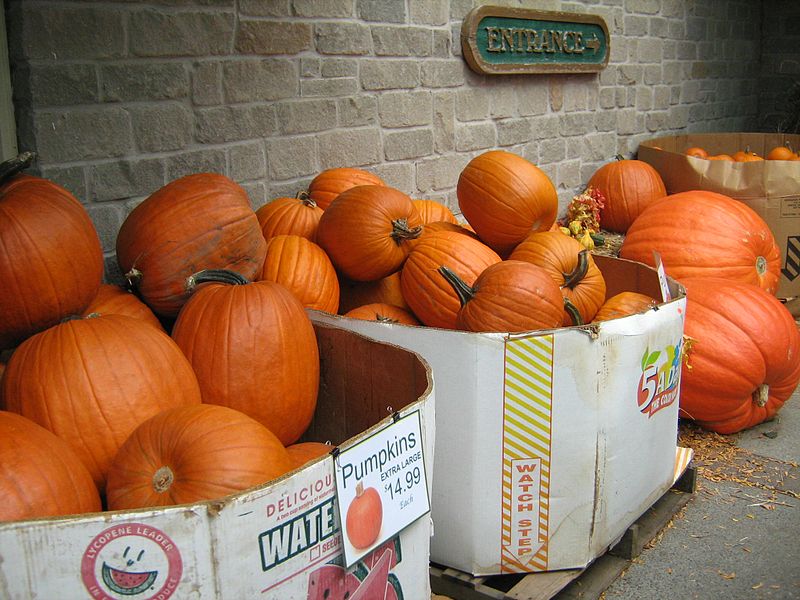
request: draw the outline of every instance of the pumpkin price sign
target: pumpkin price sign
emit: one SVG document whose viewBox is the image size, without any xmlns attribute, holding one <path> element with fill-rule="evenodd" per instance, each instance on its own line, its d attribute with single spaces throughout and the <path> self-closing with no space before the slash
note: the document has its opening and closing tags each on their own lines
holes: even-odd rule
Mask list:
<svg viewBox="0 0 800 600">
<path fill-rule="evenodd" d="M 335 461 L 335 472 L 340 520 L 342 527 L 345 563 L 348 568 L 376 547 L 430 511 L 430 507 L 419 411 L 415 411 L 401 418 L 397 418 L 387 427 L 339 453 Z"/>
</svg>

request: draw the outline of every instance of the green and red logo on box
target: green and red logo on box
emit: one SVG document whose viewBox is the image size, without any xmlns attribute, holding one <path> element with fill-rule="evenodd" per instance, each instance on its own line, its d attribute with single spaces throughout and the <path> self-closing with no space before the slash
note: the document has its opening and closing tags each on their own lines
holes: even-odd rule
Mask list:
<svg viewBox="0 0 800 600">
<path fill-rule="evenodd" d="M 678 396 L 679 390 L 682 349 L 682 340 L 675 345 L 668 345 L 661 349 L 654 350 L 646 349 L 641 360 L 642 371 L 637 392 L 637 403 L 641 412 L 651 417 L 656 413 L 674 403 Z"/>
</svg>

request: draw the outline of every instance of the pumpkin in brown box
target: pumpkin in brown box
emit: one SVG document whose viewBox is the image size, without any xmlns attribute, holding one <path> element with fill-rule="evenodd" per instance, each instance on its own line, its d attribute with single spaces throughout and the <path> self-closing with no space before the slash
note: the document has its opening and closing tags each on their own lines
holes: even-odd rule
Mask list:
<svg viewBox="0 0 800 600">
<path fill-rule="evenodd" d="M 31 335 L 56 324 L 65 317 L 81 313 L 96 295 L 102 280 L 104 267 L 101 245 L 92 221 L 81 203 L 66 189 L 46 179 L 18 174 L 34 158 L 27 153 L 0 165 L 3 175 L 0 179 L 0 238 L 2 245 L 0 256 L 0 279 L 3 291 L 0 296 L 0 349 L 11 348 Z"/>
<path fill-rule="evenodd" d="M 647 295 L 641 293 L 630 291 L 623 291 L 607 299 L 602 305 L 591 321 L 598 322 L 625 317 L 626 316 L 646 311 L 658 305 L 658 302 L 653 298 Z"/>
<path fill-rule="evenodd" d="M 287 451 L 274 434 L 257 421 L 236 410 L 221 406 L 202 404 L 165 410 L 139 425 L 120 449 L 110 467 L 107 488 L 107 501 L 109 510 L 117 510 L 176 505 L 216 499 L 266 483 L 292 470 L 293 463 Z"/>
<path fill-rule="evenodd" d="M 659 173 L 649 164 L 643 161 L 619 158 L 602 166 L 593 174 L 588 183 L 588 187 L 595 188 L 604 196 L 604 203 L 600 213 L 600 223 L 603 228 L 615 232 L 624 233 L 645 207 L 654 200 L 666 196 L 666 187 Z"/>
<path fill-rule="evenodd" d="M 458 202 L 463 215 L 483 242 L 504 257 L 532 232 L 548 230 L 555 221 L 558 208 L 558 197 L 554 186 L 548 176 L 539 168 L 521 156 L 503 150 L 492 150 L 473 158 L 461 172 L 457 185 Z"/>
<path fill-rule="evenodd" d="M 684 333 L 687 341 L 686 354 L 681 376 L 680 406 L 682 415 L 695 420 L 704 428 L 724 434 L 740 431 L 772 418 L 790 397 L 800 381 L 800 333 L 791 314 L 778 299 L 755 285 L 711 277 L 682 279 L 687 295 Z"/>
<path fill-rule="evenodd" d="M 334 446 L 327 443 L 309 441 L 311 442 L 300 442 L 287 446 L 286 449 L 292 462 L 294 468 L 298 468 L 310 461 L 330 453 Z"/>
<path fill-rule="evenodd" d="M 308 189 L 308 196 L 316 202 L 319 207 L 326 210 L 336 197 L 344 191 L 353 187 L 363 185 L 376 185 L 381 186 L 385 185 L 384 181 L 378 176 L 370 172 L 357 168 L 340 167 L 323 170 L 310 183 Z"/>
<path fill-rule="evenodd" d="M 97 294 L 83 313 L 83 317 L 95 314 L 120 314 L 134 317 L 163 330 L 163 326 L 154 313 L 134 294 L 117 285 L 109 284 L 101 284 Z"/>
<path fill-rule="evenodd" d="M 780 252 L 770 228 L 760 216 L 745 204 L 719 193 L 698 190 L 678 193 L 657 200 L 645 209 L 629 229 L 620 249 L 620 257 L 655 266 L 654 250 L 659 253 L 667 274 L 678 280 L 696 276 L 718 276 L 729 280 L 755 284 L 774 294 L 777 289 L 780 273 Z"/>
<path fill-rule="evenodd" d="M 362 185 L 345 190 L 330 204 L 321 217 L 317 233 L 317 243 L 326 251 L 337 270 L 350 279 L 358 281 L 375 281 L 398 271 L 407 257 L 412 241 L 422 233 L 422 224 L 418 213 L 410 197 L 399 190 L 388 186 Z"/>
<path fill-rule="evenodd" d="M 295 198 L 283 197 L 274 199 L 256 210 L 256 214 L 265 240 L 277 235 L 298 235 L 316 242 L 316 231 L 323 211 L 305 192 L 301 192 Z"/>
<path fill-rule="evenodd" d="M 100 496 L 91 475 L 75 453 L 64 440 L 29 419 L 12 412 L 0 411 L 0 513 L 0 522 L 95 512 L 102 510 Z"/>
<path fill-rule="evenodd" d="M 250 282 L 237 273 L 229 271 L 205 271 L 192 276 L 192 295 L 181 311 L 174 325 L 172 336 L 188 358 L 198 378 L 203 401 L 239 410 L 266 426 L 286 445 L 294 443 L 308 427 L 315 411 L 319 381 L 319 353 L 313 326 L 300 301 L 283 285 L 265 280 Z"/>
<path fill-rule="evenodd" d="M 176 179 L 158 190 L 133 209 L 121 226 L 116 243 L 117 259 L 121 270 L 147 305 L 159 316 L 175 317 L 188 296 L 186 280 L 194 273 L 204 269 L 227 269 L 235 271 L 250 279 L 255 278 L 264 263 L 265 241 L 245 190 L 226 176 L 212 173 L 199 173 Z"/>
<path fill-rule="evenodd" d="M 390 304 L 380 303 L 371 303 L 354 308 L 344 314 L 344 316 L 357 319 L 376 321 L 384 323 L 397 323 L 409 325 L 419 325 L 420 323 L 412 313 L 405 309 Z"/>
<path fill-rule="evenodd" d="M 167 408 L 200 403 L 200 391 L 195 373 L 177 345 L 162 331 L 130 316 L 109 314 L 93 317 L 71 319 L 26 339 L 12 354 L 2 380 L 5 408 L 23 415 L 51 431 L 69 444 L 90 472 L 99 490 L 104 490 L 108 468 L 118 449 L 139 423 Z"/>
</svg>

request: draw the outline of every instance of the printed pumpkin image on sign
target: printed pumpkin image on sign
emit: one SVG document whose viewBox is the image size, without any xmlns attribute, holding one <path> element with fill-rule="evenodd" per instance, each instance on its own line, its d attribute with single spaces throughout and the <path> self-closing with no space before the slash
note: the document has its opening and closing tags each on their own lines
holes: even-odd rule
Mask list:
<svg viewBox="0 0 800 600">
<path fill-rule="evenodd" d="M 347 535 L 354 547 L 360 549 L 369 547 L 377 538 L 381 528 L 383 511 L 380 495 L 374 487 L 364 488 L 363 483 L 359 482 L 356 488 L 356 495 L 348 509 L 346 519 L 346 529 Z"/>
</svg>

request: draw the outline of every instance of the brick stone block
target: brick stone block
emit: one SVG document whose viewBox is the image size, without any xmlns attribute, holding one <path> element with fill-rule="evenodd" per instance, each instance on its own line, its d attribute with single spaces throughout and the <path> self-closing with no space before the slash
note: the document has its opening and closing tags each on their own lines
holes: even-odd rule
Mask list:
<svg viewBox="0 0 800 600">
<path fill-rule="evenodd" d="M 476 123 L 460 124 L 456 126 L 455 134 L 455 147 L 458 152 L 467 152 L 492 148 L 496 146 L 496 131 L 493 123 L 481 122 Z"/>
<path fill-rule="evenodd" d="M 423 194 L 447 190 L 455 187 L 460 173 L 465 168 L 471 157 L 467 155 L 450 154 L 428 158 L 418 161 L 416 167 L 416 184 L 419 191 Z"/>
<path fill-rule="evenodd" d="M 404 60 L 394 60 L 390 61 L 367 59 L 360 64 L 360 82 L 363 89 L 369 91 L 414 88 L 420 84 L 420 61 Z"/>
<path fill-rule="evenodd" d="M 336 102 L 332 99 L 321 99 L 319 100 L 290 100 L 282 102 L 277 105 L 277 119 L 279 131 L 283 134 L 294 134 L 321 131 L 334 128 L 336 119 Z"/>
<path fill-rule="evenodd" d="M 267 171 L 266 166 L 266 156 L 263 141 L 235 145 L 230 147 L 228 152 L 230 177 L 235 181 L 239 182 L 260 179 L 266 176 Z"/>
<path fill-rule="evenodd" d="M 114 204 L 102 204 L 100 205 L 91 205 L 86 207 L 88 214 L 94 225 L 100 240 L 101 249 L 105 252 L 111 252 L 115 251 L 117 234 L 124 220 L 125 216 L 121 207 Z"/>
<path fill-rule="evenodd" d="M 617 132 L 621 135 L 630 135 L 643 132 L 644 130 L 644 115 L 633 109 L 626 108 L 617 111 Z"/>
<path fill-rule="evenodd" d="M 315 18 L 345 18 L 353 16 L 354 6 L 354 0 L 293 0 L 292 5 L 295 15 L 300 17 Z"/>
<path fill-rule="evenodd" d="M 170 62 L 171 63 L 154 63 L 122 64 L 102 66 L 100 71 L 101 75 L 103 96 L 105 101 L 151 101 L 175 99 L 188 97 L 190 92 L 190 78 L 188 70 L 183 64 Z"/>
<path fill-rule="evenodd" d="M 319 58 L 313 57 L 303 57 L 300 61 L 300 78 L 319 77 L 321 76 L 321 70 L 322 62 Z"/>
<path fill-rule="evenodd" d="M 563 189 L 570 190 L 565 194 L 565 198 L 571 198 L 573 191 L 578 190 L 584 185 L 581 175 L 580 169 L 581 163 L 577 160 L 566 160 L 557 164 L 556 172 L 556 176 L 551 178 L 557 189 Z"/>
<path fill-rule="evenodd" d="M 454 149 L 455 141 L 455 92 L 447 91 L 445 92 L 434 92 L 433 116 L 434 130 L 434 144 L 435 152 L 440 153 L 449 152 Z"/>
<path fill-rule="evenodd" d="M 307 189 L 312 177 L 299 180 L 285 181 L 270 181 L 266 189 L 266 202 L 282 197 L 295 197 L 299 191 Z"/>
<path fill-rule="evenodd" d="M 269 167 L 269 175 L 270 179 L 279 181 L 293 179 L 305 176 L 314 176 L 317 172 L 317 157 L 315 136 L 293 136 L 289 138 L 267 140 L 267 152 Z"/>
<path fill-rule="evenodd" d="M 509 118 L 496 120 L 497 136 L 497 144 L 501 147 L 527 143 L 530 139 L 532 127 L 531 121 L 527 118 Z"/>
<path fill-rule="evenodd" d="M 410 18 L 412 23 L 437 26 L 447 25 L 449 17 L 448 3 L 437 0 L 410 0 L 409 5 Z"/>
<path fill-rule="evenodd" d="M 614 111 L 597 111 L 595 118 L 595 127 L 598 132 L 613 132 L 616 126 L 616 121 Z"/>
<path fill-rule="evenodd" d="M 532 129 L 532 140 L 542 140 L 555 137 L 561 135 L 559 130 L 561 120 L 559 115 L 555 114 L 551 114 L 546 116 L 537 116 L 535 120 L 535 125 Z"/>
<path fill-rule="evenodd" d="M 213 62 L 199 62 L 194 64 L 191 76 L 192 95 L 191 95 L 193 103 L 197 106 L 208 106 L 221 104 L 224 101 L 222 89 L 222 67 L 221 63 L 215 61 Z"/>
<path fill-rule="evenodd" d="M 341 127 L 358 127 L 377 123 L 377 99 L 373 96 L 363 96 L 357 95 L 337 100 L 338 118 L 338 125 Z"/>
<path fill-rule="evenodd" d="M 356 0 L 357 4 L 357 13 L 360 18 L 366 21 L 392 23 L 402 23 L 406 22 L 406 4 L 405 0 Z"/>
<path fill-rule="evenodd" d="M 614 108 L 615 104 L 615 89 L 607 87 L 600 90 L 599 99 L 599 108 L 604 109 L 610 109 Z"/>
<path fill-rule="evenodd" d="M 648 111 L 653 109 L 653 92 L 652 88 L 644 86 L 636 88 L 636 109 L 640 111 Z"/>
<path fill-rule="evenodd" d="M 118 107 L 93 107 L 85 110 L 48 110 L 38 111 L 35 116 L 34 125 L 37 152 L 42 163 L 64 163 L 82 160 L 103 159 L 122 156 L 132 151 L 133 141 L 132 125 L 129 114 L 123 109 Z"/>
<path fill-rule="evenodd" d="M 235 47 L 236 51 L 242 54 L 275 55 L 291 55 L 299 53 L 312 48 L 312 23 L 294 21 L 288 22 L 243 19 L 239 22 L 236 34 Z"/>
<path fill-rule="evenodd" d="M 167 57 L 217 55 L 226 54 L 230 52 L 234 35 L 234 16 L 232 12 L 223 11 L 205 12 L 170 12 L 147 10 L 139 10 L 130 13 L 128 34 L 130 51 L 133 55 L 146 57 L 159 56 Z"/>
<path fill-rule="evenodd" d="M 456 87 L 464 85 L 465 81 L 464 73 L 465 67 L 461 61 L 451 60 L 426 60 L 422 66 L 422 85 L 429 88 L 437 88 Z"/>
<path fill-rule="evenodd" d="M 646 36 L 648 29 L 649 21 L 647 17 L 636 15 L 627 15 L 624 19 L 624 34 L 627 36 L 637 37 Z"/>
<path fill-rule="evenodd" d="M 567 142 L 565 138 L 555 138 L 541 141 L 538 146 L 539 164 L 557 163 L 563 161 L 567 158 Z"/>
<path fill-rule="evenodd" d="M 390 131 L 384 133 L 384 155 L 387 160 L 391 161 L 418 158 L 429 155 L 433 152 L 433 133 L 430 129 L 422 128 L 408 130 Z"/>
<path fill-rule="evenodd" d="M 648 132 L 658 133 L 669 126 L 668 115 L 667 111 L 654 111 L 648 113 L 645 115 L 646 121 L 646 128 Z"/>
<path fill-rule="evenodd" d="M 371 29 L 374 51 L 377 56 L 406 56 L 426 57 L 432 55 L 432 32 L 429 28 L 402 26 L 376 26 Z"/>
<path fill-rule="evenodd" d="M 251 208 L 254 210 L 263 205 L 269 198 L 267 194 L 267 187 L 263 182 L 255 181 L 253 182 L 242 182 L 241 185 L 248 197 Z"/>
<path fill-rule="evenodd" d="M 561 123 L 560 130 L 561 135 L 565 136 L 580 135 L 584 135 L 595 130 L 594 120 L 594 112 L 576 112 L 562 115 L 560 119 Z"/>
<path fill-rule="evenodd" d="M 295 65 L 291 61 L 282 59 L 262 59 L 257 60 L 227 61 L 223 63 L 223 70 L 222 83 L 225 99 L 229 102 L 262 102 L 291 97 L 297 94 L 298 88 L 298 79 Z"/>
<path fill-rule="evenodd" d="M 177 154 L 166 158 L 167 180 L 172 181 L 186 175 L 197 173 L 206 172 L 222 174 L 226 174 L 226 162 L 225 151 L 222 149 L 206 149 L 204 150 L 194 151 Z"/>
<path fill-rule="evenodd" d="M 432 56 L 437 58 L 448 59 L 454 56 L 455 52 L 450 53 L 453 47 L 451 33 L 449 28 L 443 30 L 437 29 L 433 30 L 433 45 Z M 460 47 L 460 45 L 457 41 L 455 45 Z"/>
<path fill-rule="evenodd" d="M 520 116 L 532 116 L 543 115 L 548 111 L 549 101 L 548 97 L 549 93 L 548 86 L 546 81 L 542 81 L 530 86 L 527 86 L 524 94 L 520 94 L 517 99 L 517 109 Z"/>
<path fill-rule="evenodd" d="M 663 57 L 662 48 L 664 47 L 660 39 L 640 39 L 637 48 L 637 60 L 641 63 L 659 63 Z"/>
<path fill-rule="evenodd" d="M 488 88 L 468 89 L 458 90 L 456 96 L 456 116 L 459 121 L 472 121 L 486 119 L 490 113 L 490 100 L 491 92 Z"/>
<path fill-rule="evenodd" d="M 292 16 L 292 8 L 293 0 L 238 0 L 238 10 L 241 15 L 248 16 L 277 17 L 285 17 Z"/>
<path fill-rule="evenodd" d="M 327 55 L 331 54 L 344 55 L 366 55 L 372 50 L 372 42 L 369 27 L 356 23 L 346 23 L 338 21 L 336 22 L 323 22 L 315 24 L 314 34 L 315 47 L 320 54 Z"/>
<path fill-rule="evenodd" d="M 328 98 L 354 95 L 359 92 L 358 79 L 351 77 L 341 77 L 337 78 L 315 79 L 300 80 L 300 94 L 304 97 L 317 97 Z"/>
<path fill-rule="evenodd" d="M 64 188 L 83 204 L 87 204 L 89 197 L 85 168 L 77 166 L 71 167 L 54 166 L 40 165 L 39 169 L 35 168 L 27 170 L 26 173 L 47 179 L 59 185 Z"/>
<path fill-rule="evenodd" d="M 319 166 L 323 169 L 338 167 L 362 167 L 366 165 L 373 165 L 379 163 L 382 158 L 381 131 L 377 128 L 339 130 L 318 135 L 319 151 Z"/>
<path fill-rule="evenodd" d="M 417 197 L 414 182 L 414 165 L 410 162 L 398 162 L 394 163 L 383 163 L 370 168 L 371 171 L 383 180 L 386 185 L 401 191 L 413 197 Z"/>
<path fill-rule="evenodd" d="M 270 104 L 264 105 L 226 106 L 195 110 L 195 140 L 200 143 L 212 144 L 251 139 L 273 135 L 277 132 L 276 112 L 274 106 Z"/>
<path fill-rule="evenodd" d="M 38 59 L 52 61 L 114 59 L 125 55 L 124 11 L 88 4 L 67 6 L 27 2 L 22 2 L 17 18 L 22 20 L 18 27 L 9 27 L 9 50 L 11 56 L 34 60 Z"/>
<path fill-rule="evenodd" d="M 653 65 L 648 65 L 644 67 L 643 79 L 643 83 L 649 86 L 654 86 L 660 83 L 662 78 L 663 70 L 661 64 L 655 64 Z"/>
<path fill-rule="evenodd" d="M 125 199 L 138 196 L 148 196 L 157 190 L 165 184 L 165 168 L 163 162 L 159 159 L 144 159 L 142 160 L 123 160 L 92 165 L 88 170 L 89 185 L 91 190 L 90 197 L 92 201 L 101 202 Z"/>
<path fill-rule="evenodd" d="M 351 58 L 326 58 L 321 61 L 321 68 L 320 75 L 327 78 L 344 77 L 357 77 L 358 73 L 358 60 Z"/>
<path fill-rule="evenodd" d="M 190 111 L 182 104 L 174 102 L 142 106 L 136 106 L 129 109 L 131 114 L 135 141 L 139 150 L 146 152 L 160 152 L 180 150 L 186 148 L 191 141 L 192 133 L 192 117 Z"/>
<path fill-rule="evenodd" d="M 590 133 L 579 138 L 569 138 L 567 146 L 567 155 L 572 158 L 578 157 L 585 163 L 605 163 L 613 160 L 616 144 L 616 136 L 613 131 L 602 133 Z"/>
<path fill-rule="evenodd" d="M 23 98 L 34 106 L 42 107 L 49 106 L 67 106 L 77 104 L 91 104 L 99 102 L 99 96 L 97 72 L 95 65 L 72 63 L 74 64 L 53 65 L 37 63 L 33 63 L 17 70 L 14 75 L 13 86 L 15 98 L 19 99 Z"/>
<path fill-rule="evenodd" d="M 430 91 L 415 91 L 411 92 L 388 92 L 379 96 L 378 101 L 378 111 L 381 125 L 386 128 L 390 128 L 429 125 L 432 121 L 432 97 Z"/>
</svg>

